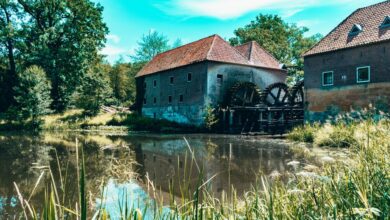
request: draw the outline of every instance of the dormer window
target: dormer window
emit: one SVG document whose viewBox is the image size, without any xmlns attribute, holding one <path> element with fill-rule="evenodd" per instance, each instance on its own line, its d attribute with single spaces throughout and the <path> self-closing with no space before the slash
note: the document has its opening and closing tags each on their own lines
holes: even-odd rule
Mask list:
<svg viewBox="0 0 390 220">
<path fill-rule="evenodd" d="M 381 29 L 388 28 L 390 27 L 390 16 L 386 16 L 383 22 L 380 26 Z"/>
<path fill-rule="evenodd" d="M 349 36 L 355 36 L 359 34 L 359 33 L 363 31 L 363 27 L 359 24 L 354 24 L 352 28 L 349 33 Z"/>
</svg>

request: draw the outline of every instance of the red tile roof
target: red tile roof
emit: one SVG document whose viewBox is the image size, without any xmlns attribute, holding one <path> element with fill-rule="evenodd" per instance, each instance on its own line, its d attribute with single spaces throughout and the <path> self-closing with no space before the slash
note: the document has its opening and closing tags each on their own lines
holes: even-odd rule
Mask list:
<svg viewBox="0 0 390 220">
<path fill-rule="evenodd" d="M 242 45 L 236 46 L 236 49 L 240 51 L 250 62 L 252 64 L 258 66 L 266 67 L 271 68 L 280 68 L 280 64 L 278 60 L 275 58 L 267 51 L 263 48 L 255 41 L 251 41 Z"/>
<path fill-rule="evenodd" d="M 280 69 L 279 67 L 279 63 L 275 60 L 271 62 L 268 60 L 272 60 L 267 52 L 263 48 L 258 49 L 256 45 L 252 57 L 255 57 L 255 60 L 265 60 L 262 62 L 251 62 L 248 56 L 241 54 L 240 49 L 233 47 L 219 36 L 217 35 L 213 35 L 202 39 L 165 52 L 157 55 L 147 64 L 145 66 L 136 76 L 137 77 L 148 75 L 167 70 L 203 61 L 213 61 L 259 67 L 276 69 Z M 266 58 L 261 59 L 261 55 Z M 278 63 L 277 66 L 274 61 Z"/>
<path fill-rule="evenodd" d="M 357 10 L 353 13 L 340 24 L 317 44 L 303 55 L 306 56 L 348 48 L 390 40 L 390 27 L 382 28 L 380 27 L 386 17 L 390 15 L 390 0 L 363 8 Z M 364 30 L 355 36 L 350 36 L 349 33 L 355 24 L 360 25 Z"/>
</svg>

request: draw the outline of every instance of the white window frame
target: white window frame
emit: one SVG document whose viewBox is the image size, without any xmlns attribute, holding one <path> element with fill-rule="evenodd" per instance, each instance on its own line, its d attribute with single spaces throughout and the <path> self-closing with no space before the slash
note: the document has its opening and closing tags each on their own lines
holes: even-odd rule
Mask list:
<svg viewBox="0 0 390 220">
<path fill-rule="evenodd" d="M 356 70 L 356 82 L 359 83 L 366 83 L 370 82 L 371 78 L 371 67 L 369 66 L 364 66 L 360 67 L 357 67 Z M 368 80 L 360 81 L 359 80 L 359 70 L 361 69 L 365 69 L 368 68 Z"/>
<path fill-rule="evenodd" d="M 326 72 L 322 72 L 322 78 L 321 76 L 322 86 L 333 86 L 334 84 L 334 71 L 324 71 Z M 323 84 L 325 83 L 324 80 L 324 75 L 327 73 L 331 73 L 332 75 L 332 83 L 330 84 Z"/>
</svg>

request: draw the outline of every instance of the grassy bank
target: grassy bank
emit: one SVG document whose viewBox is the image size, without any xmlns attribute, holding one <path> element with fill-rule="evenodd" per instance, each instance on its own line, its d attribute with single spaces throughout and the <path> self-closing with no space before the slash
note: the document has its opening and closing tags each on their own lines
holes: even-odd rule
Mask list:
<svg viewBox="0 0 390 220">
<path fill-rule="evenodd" d="M 184 176 L 180 188 L 183 192 L 179 202 L 172 192 L 172 199 L 169 203 L 169 212 L 164 212 L 162 206 L 163 202 L 158 200 L 157 204 L 147 205 L 144 211 L 130 207 L 125 207 L 123 202 L 117 201 L 123 219 L 143 219 L 147 210 L 153 213 L 153 219 L 388 219 L 390 215 L 390 123 L 386 119 L 376 122 L 369 120 L 352 125 L 338 128 L 332 128 L 336 131 L 348 129 L 354 130 L 354 141 L 349 146 L 349 158 L 341 161 L 329 157 L 318 160 L 319 165 L 305 164 L 304 169 L 287 173 L 288 181 L 283 181 L 280 175 L 276 173 L 269 176 L 260 177 L 257 184 L 248 192 L 241 197 L 235 196 L 234 191 L 232 197 L 223 196 L 219 198 L 213 197 L 207 186 L 209 182 L 213 181 L 213 177 L 207 179 L 200 175 L 197 189 L 190 192 Z M 80 202 L 73 207 L 64 207 L 54 194 L 46 194 L 45 208 L 42 213 L 54 213 L 44 219 L 64 219 L 64 216 L 77 216 L 81 219 L 88 219 L 93 216 L 87 216 L 86 196 L 83 188 L 88 179 L 82 176 L 86 168 L 80 161 L 80 171 L 79 184 L 80 190 Z M 104 206 L 94 208 L 96 219 L 109 219 L 109 214 Z M 22 215 L 33 216 L 35 209 L 24 203 L 25 211 Z M 160 194 L 151 186 L 149 192 L 153 194 Z M 196 166 L 196 162 L 192 159 L 188 166 Z M 128 195 L 122 195 L 121 201 L 127 201 Z M 100 195 L 104 200 L 105 195 Z M 318 138 L 314 135 L 314 141 Z"/>
<path fill-rule="evenodd" d="M 84 114 L 82 110 L 74 109 L 76 110 L 69 110 L 60 114 L 52 114 L 42 117 L 42 122 L 40 126 L 40 130 L 47 131 L 81 130 L 122 131 L 137 131 L 160 132 L 193 132 L 199 130 L 198 128 L 188 126 L 165 120 L 161 120 L 143 117 L 133 113 L 100 113 L 95 116 L 89 116 Z M 21 123 L 12 121 L 0 120 L 0 131 L 25 130 L 33 130 L 33 128 L 28 121 Z"/>
</svg>

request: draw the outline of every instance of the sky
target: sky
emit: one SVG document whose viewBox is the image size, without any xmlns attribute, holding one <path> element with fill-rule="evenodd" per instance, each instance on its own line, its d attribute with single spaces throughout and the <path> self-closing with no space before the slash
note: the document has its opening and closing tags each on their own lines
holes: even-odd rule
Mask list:
<svg viewBox="0 0 390 220">
<path fill-rule="evenodd" d="M 109 29 L 106 45 L 101 52 L 109 62 L 113 63 L 120 59 L 131 61 L 130 57 L 134 52 L 142 36 L 154 30 L 165 35 L 172 43 L 179 38 L 185 44 L 217 33 L 223 38 L 228 39 L 234 36 L 234 30 L 249 23 L 260 13 L 267 14 L 277 14 L 287 22 L 310 28 L 307 36 L 319 33 L 325 36 L 356 9 L 383 1 L 384 0 L 91 0 L 104 6 L 103 18 Z"/>
</svg>

